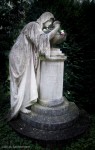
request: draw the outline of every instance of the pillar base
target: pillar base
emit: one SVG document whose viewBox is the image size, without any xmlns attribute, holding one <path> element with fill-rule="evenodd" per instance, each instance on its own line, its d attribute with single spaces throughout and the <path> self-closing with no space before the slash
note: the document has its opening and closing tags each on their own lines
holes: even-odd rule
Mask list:
<svg viewBox="0 0 95 150">
<path fill-rule="evenodd" d="M 73 138 L 83 133 L 88 129 L 89 125 L 89 117 L 87 113 L 83 110 L 79 110 L 77 106 L 73 102 L 69 102 L 65 99 L 64 103 L 58 106 L 54 107 L 46 107 L 41 105 L 37 103 L 36 104 L 32 106 L 32 110 L 31 114 L 27 114 L 21 113 L 20 114 L 17 119 L 10 121 L 10 125 L 13 126 L 11 127 L 21 134 L 26 136 L 37 140 L 52 141 L 66 140 L 72 138 Z"/>
</svg>

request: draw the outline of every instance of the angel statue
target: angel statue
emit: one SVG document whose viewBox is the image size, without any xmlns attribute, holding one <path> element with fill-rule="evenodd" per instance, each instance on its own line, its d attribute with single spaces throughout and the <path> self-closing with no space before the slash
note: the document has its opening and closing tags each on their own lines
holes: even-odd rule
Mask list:
<svg viewBox="0 0 95 150">
<path fill-rule="evenodd" d="M 10 83 L 10 92 L 11 98 L 10 102 L 11 104 L 10 115 L 9 120 L 10 120 L 16 117 L 20 111 L 24 113 L 29 113 L 32 111 L 27 108 L 37 102 L 38 97 L 39 93 L 40 75 L 40 55 L 44 55 L 47 58 L 49 58 L 52 44 L 50 43 L 54 43 L 53 46 L 59 39 L 57 41 L 56 34 L 60 29 L 60 23 L 59 21 L 55 21 L 54 15 L 53 14 L 49 12 L 45 12 L 35 21 L 28 23 L 22 30 L 16 41 L 13 46 L 10 52 L 9 57 L 9 63 Z M 62 40 L 65 39 L 65 35 L 64 31 L 62 31 L 61 38 Z"/>
</svg>

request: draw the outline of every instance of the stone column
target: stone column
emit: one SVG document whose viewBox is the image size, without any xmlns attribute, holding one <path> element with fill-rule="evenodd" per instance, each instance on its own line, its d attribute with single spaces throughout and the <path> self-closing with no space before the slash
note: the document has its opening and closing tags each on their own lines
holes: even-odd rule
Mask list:
<svg viewBox="0 0 95 150">
<path fill-rule="evenodd" d="M 51 57 L 47 59 L 43 60 L 41 60 L 40 77 L 40 81 L 39 98 L 39 102 L 41 105 L 48 106 L 55 106 L 60 104 L 64 102 L 63 95 L 63 84 L 64 68 L 64 60 L 66 59 L 66 55 L 65 57 L 60 50 L 61 49 L 53 49 L 51 52 Z"/>
</svg>

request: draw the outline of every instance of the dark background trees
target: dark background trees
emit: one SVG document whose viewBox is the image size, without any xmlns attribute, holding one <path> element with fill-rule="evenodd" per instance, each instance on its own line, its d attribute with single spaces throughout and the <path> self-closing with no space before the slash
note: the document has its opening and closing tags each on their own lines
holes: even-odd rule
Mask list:
<svg viewBox="0 0 95 150">
<path fill-rule="evenodd" d="M 24 25 L 31 21 L 35 20 L 45 11 L 50 11 L 55 15 L 56 19 L 60 20 L 62 24 L 62 28 L 67 32 L 67 40 L 61 45 L 61 49 L 67 56 L 67 61 L 65 61 L 65 65 L 64 88 L 64 94 L 68 99 L 70 101 L 74 101 L 79 107 L 83 107 L 85 109 L 90 113 L 90 117 L 92 121 L 90 131 L 87 135 L 76 141 L 74 140 L 71 145 L 67 145 L 67 147 L 63 147 L 64 150 L 95 150 L 95 111 L 93 107 L 95 104 L 95 73 L 94 69 L 95 63 L 95 5 L 94 0 L 92 2 L 88 2 L 91 0 L 82 0 L 82 3 L 77 2 L 80 0 L 33 0 L 0 0 L 0 58 L 0 112 L 0 139 L 1 141 L 0 146 L 11 146 L 12 149 L 15 146 L 30 146 L 30 150 L 44 150 L 37 144 L 33 144 L 32 140 L 22 138 L 15 133 L 9 126 L 4 119 L 8 111 L 9 107 L 10 100 L 9 83 L 9 69 L 8 71 L 9 64 L 8 59 L 8 55 L 12 46 Z"/>
<path fill-rule="evenodd" d="M 94 1 L 90 2 L 86 0 L 82 2 L 84 3 L 74 2 L 74 0 L 57 0 L 59 1 L 53 0 L 44 0 L 46 1 L 38 0 L 16 0 L 18 1 L 12 0 L 1 0 L 0 3 L 0 29 L 1 33 L 0 40 L 0 89 L 0 95 L 7 95 L 5 94 L 6 92 L 8 96 L 9 95 L 9 91 L 8 68 L 8 55 L 11 48 L 20 31 L 24 26 L 26 24 L 31 21 L 36 20 L 43 12 L 48 11 L 52 12 L 55 15 L 56 19 L 60 20 L 62 24 L 62 28 L 67 32 L 67 40 L 61 46 L 61 50 L 66 54 L 68 58 L 66 62 L 65 63 L 65 69 L 64 90 L 64 94 L 68 99 L 68 100 L 76 102 L 79 106 L 81 106 L 86 109 L 86 110 L 91 112 L 92 111 L 92 107 L 95 103 L 95 97 L 94 93 L 95 89 L 95 73 L 94 69 L 95 61 L 95 5 Z M 4 101 L 0 103 L 3 105 Z M 7 102 L 9 102 L 8 99 Z"/>
</svg>

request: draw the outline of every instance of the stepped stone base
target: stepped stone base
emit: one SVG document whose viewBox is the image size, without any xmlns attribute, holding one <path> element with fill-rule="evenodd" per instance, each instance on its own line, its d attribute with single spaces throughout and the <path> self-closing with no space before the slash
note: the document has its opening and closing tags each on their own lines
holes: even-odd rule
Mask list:
<svg viewBox="0 0 95 150">
<path fill-rule="evenodd" d="M 79 110 L 77 106 L 73 102 L 69 102 L 65 99 L 62 105 L 51 107 L 46 107 L 38 103 L 32 106 L 31 110 L 32 110 L 31 114 L 25 114 L 20 112 L 20 115 L 14 120 L 10 121 L 10 125 L 13 126 L 11 127 L 21 134 L 31 138 L 39 140 L 52 141 L 65 140 L 76 137 L 77 136 L 83 133 L 88 129 L 89 125 L 89 118 L 87 114 L 84 110 Z"/>
</svg>

